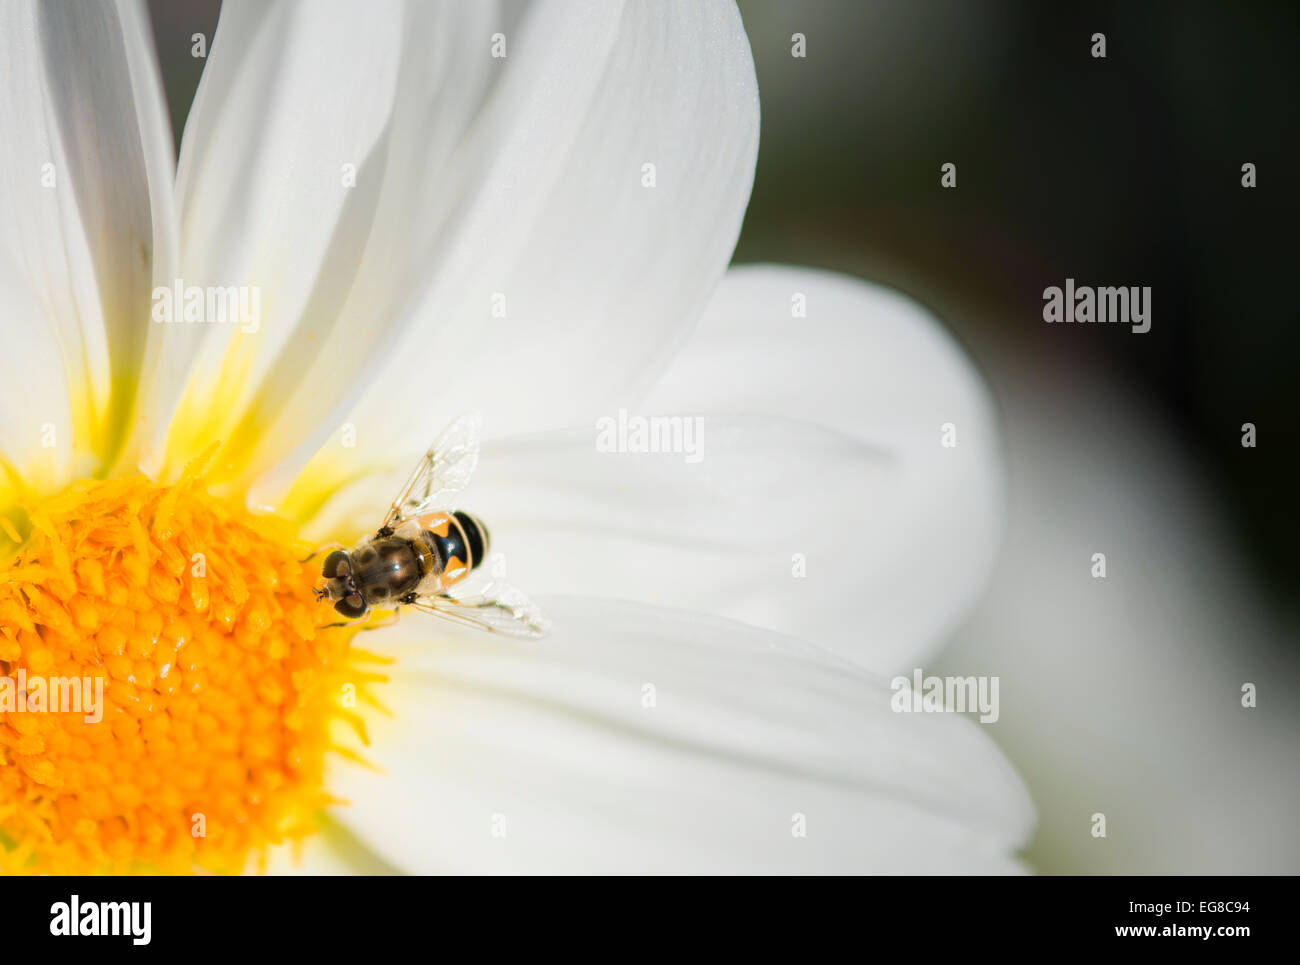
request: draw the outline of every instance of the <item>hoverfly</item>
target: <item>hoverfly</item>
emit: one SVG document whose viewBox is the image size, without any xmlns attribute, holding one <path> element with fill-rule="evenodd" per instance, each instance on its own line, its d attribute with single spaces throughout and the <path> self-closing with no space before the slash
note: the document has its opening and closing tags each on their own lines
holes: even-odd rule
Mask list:
<svg viewBox="0 0 1300 965">
<path fill-rule="evenodd" d="M 549 624 L 527 597 L 503 581 L 495 580 L 473 595 L 463 596 L 449 592 L 480 567 L 490 548 L 489 530 L 473 515 L 446 508 L 446 501 L 466 486 L 478 462 L 480 417 L 469 413 L 452 423 L 421 458 L 378 530 L 349 550 L 339 549 L 330 553 L 321 565 L 324 584 L 316 590 L 318 600 L 329 599 L 347 622 L 365 617 L 373 607 L 410 607 L 466 626 L 516 636 L 537 638 L 545 635 Z"/>
</svg>

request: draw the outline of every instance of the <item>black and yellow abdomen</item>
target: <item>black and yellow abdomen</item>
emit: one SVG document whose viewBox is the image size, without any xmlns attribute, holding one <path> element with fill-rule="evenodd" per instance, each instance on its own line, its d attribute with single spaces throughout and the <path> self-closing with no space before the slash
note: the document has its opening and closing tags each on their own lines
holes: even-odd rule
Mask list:
<svg viewBox="0 0 1300 965">
<path fill-rule="evenodd" d="M 489 535 L 485 526 L 475 517 L 461 511 L 456 511 L 453 516 L 459 524 L 468 550 L 471 569 L 478 567 L 486 557 L 489 547 Z"/>
<path fill-rule="evenodd" d="M 443 585 L 451 585 L 482 564 L 490 547 L 488 529 L 476 518 L 460 510 L 452 514 L 442 513 L 430 514 L 419 519 L 423 538 L 434 554 L 438 571 L 443 577 Z"/>
</svg>

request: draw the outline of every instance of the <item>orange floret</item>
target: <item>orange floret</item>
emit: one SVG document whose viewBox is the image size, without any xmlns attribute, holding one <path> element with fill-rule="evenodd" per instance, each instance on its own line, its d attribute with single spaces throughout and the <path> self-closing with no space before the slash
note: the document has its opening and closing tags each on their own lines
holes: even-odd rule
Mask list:
<svg viewBox="0 0 1300 965">
<path fill-rule="evenodd" d="M 349 648 L 355 627 L 320 629 L 333 612 L 316 604 L 312 591 L 319 572 L 289 521 L 251 514 L 238 504 L 212 497 L 192 472 L 174 486 L 158 486 L 143 477 L 81 482 L 42 504 L 24 508 L 32 531 L 14 559 L 0 563 L 0 666 L 10 703 L 0 703 L 0 871 L 11 873 L 239 872 L 270 845 L 297 840 L 314 830 L 313 815 L 331 801 L 321 785 L 332 725 L 343 719 L 365 736 L 353 707 L 379 675 L 357 669 L 367 657 Z M 79 709 L 65 703 L 73 680 L 85 683 Z M 98 722 L 85 705 L 102 685 Z M 62 712 L 52 682 L 62 680 Z"/>
</svg>

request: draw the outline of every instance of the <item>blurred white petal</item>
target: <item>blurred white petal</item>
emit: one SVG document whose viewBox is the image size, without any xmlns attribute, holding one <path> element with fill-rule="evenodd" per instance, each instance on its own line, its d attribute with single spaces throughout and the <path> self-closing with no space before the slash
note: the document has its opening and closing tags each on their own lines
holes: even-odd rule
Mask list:
<svg viewBox="0 0 1300 965">
<path fill-rule="evenodd" d="M 1300 809 L 1300 769 L 1296 765 L 1295 738 L 1300 729 L 1300 671 L 1289 639 L 1249 580 L 1211 495 L 1196 483 L 1195 470 L 1145 403 L 1112 379 L 1061 374 L 1027 356 L 1010 355 L 993 363 L 1005 410 L 1013 503 L 1005 551 L 983 602 L 943 656 L 944 666 L 984 668 L 1001 676 L 1001 717 L 993 732 L 1033 788 L 1043 821 L 1028 858 L 1049 874 L 1294 874 L 1300 864 L 1294 821 Z M 1258 687 L 1258 706 L 1243 708 L 1241 687 L 1251 681 Z M 1092 814 L 1106 814 L 1107 838 L 1091 837 Z M 1095 553 L 1106 555 L 1106 578 L 1093 577 Z"/>
<path fill-rule="evenodd" d="M 0 456 L 31 490 L 51 489 L 114 461 L 129 423 L 145 359 L 153 276 L 170 274 L 174 258 L 171 137 L 143 4 L 133 2 L 45 4 L 16 0 L 0 5 L 0 131 L 0 304 L 8 352 L 21 362 L 9 365 L 0 386 Z"/>
<path fill-rule="evenodd" d="M 1016 872 L 1013 854 L 1033 825 L 1033 810 L 1020 781 L 976 724 L 945 714 L 896 714 L 890 710 L 888 684 L 795 640 L 721 620 L 669 610 L 576 598 L 543 600 L 556 623 L 554 635 L 540 642 L 502 640 L 416 617 L 384 632 L 384 648 L 399 658 L 383 696 L 397 716 L 375 723 L 368 755 L 384 776 L 345 763 L 330 776 L 331 790 L 352 802 L 332 815 L 394 866 L 417 872 Z M 807 837 L 792 834 L 802 817 Z"/>
</svg>

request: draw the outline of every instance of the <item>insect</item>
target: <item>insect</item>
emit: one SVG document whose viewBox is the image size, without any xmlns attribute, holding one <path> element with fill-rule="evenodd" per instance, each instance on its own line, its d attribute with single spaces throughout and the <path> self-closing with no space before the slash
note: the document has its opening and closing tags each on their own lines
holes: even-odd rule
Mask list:
<svg viewBox="0 0 1300 965">
<path fill-rule="evenodd" d="M 450 592 L 482 565 L 491 544 L 485 525 L 469 513 L 441 508 L 466 486 L 478 462 L 480 419 L 477 414 L 468 414 L 452 423 L 421 458 L 378 530 L 349 550 L 336 549 L 322 561 L 323 586 L 316 588 L 317 600 L 329 599 L 347 622 L 365 617 L 373 607 L 410 607 L 466 626 L 516 636 L 537 638 L 545 635 L 549 625 L 534 604 L 518 590 L 497 579 L 473 595 L 463 596 Z"/>
</svg>

